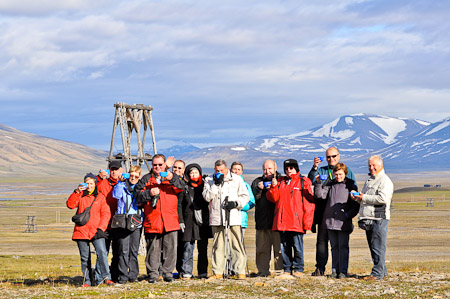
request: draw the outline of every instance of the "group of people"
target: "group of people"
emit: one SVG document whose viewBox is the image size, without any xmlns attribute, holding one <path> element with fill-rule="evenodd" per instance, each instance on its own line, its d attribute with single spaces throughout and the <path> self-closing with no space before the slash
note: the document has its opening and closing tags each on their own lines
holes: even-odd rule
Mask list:
<svg viewBox="0 0 450 299">
<path fill-rule="evenodd" d="M 85 287 L 104 283 L 110 285 L 137 281 L 139 272 L 138 253 L 141 236 L 145 236 L 146 246 L 145 264 L 149 284 L 162 280 L 169 282 L 174 280 L 173 269 L 177 270 L 179 279 L 193 279 L 194 249 L 197 242 L 197 277 L 212 280 L 234 275 L 237 279 L 246 279 L 247 258 L 244 241 L 244 235 L 248 219 L 247 211 L 255 207 L 256 250 L 257 276 L 270 276 L 270 263 L 273 255 L 275 273 L 278 277 L 289 276 L 302 277 L 304 270 L 303 235 L 309 230 L 317 233 L 316 252 L 316 268 L 312 276 L 323 276 L 328 259 L 328 241 L 331 245 L 332 261 L 331 278 L 348 278 L 349 252 L 349 237 L 353 229 L 352 219 L 359 213 L 358 226 L 365 230 L 374 266 L 370 275 L 366 279 L 383 279 L 387 274 L 385 259 L 387 229 L 390 216 L 390 204 L 393 192 L 393 184 L 384 171 L 382 159 L 378 156 L 371 156 L 368 161 L 369 177 L 359 193 L 354 175 L 348 166 L 340 162 L 340 155 L 337 148 L 331 147 L 326 152 L 326 157 L 316 157 L 312 168 L 306 177 L 301 175 L 298 162 L 292 158 L 283 162 L 283 174 L 277 171 L 277 163 L 272 160 L 265 160 L 262 166 L 263 173 L 249 185 L 243 179 L 243 165 L 239 162 L 232 162 L 230 169 L 224 160 L 217 160 L 214 165 L 214 173 L 208 176 L 203 174 L 201 166 L 195 163 L 185 165 L 184 161 L 158 154 L 153 156 L 151 172 L 141 177 L 140 166 L 132 166 L 129 173 L 123 174 L 121 162 L 116 160 L 111 161 L 107 170 L 102 170 L 96 175 L 89 173 L 84 178 L 84 182 L 77 187 L 67 201 L 67 206 L 72 209 L 78 208 L 77 214 L 90 213 L 87 223 L 76 222 L 72 239 L 78 244 Z M 208 241 L 213 238 L 211 263 L 213 275 L 208 277 Z M 90 242 L 94 246 L 97 256 L 95 271 L 91 269 Z M 108 266 L 108 253 L 111 246 L 113 259 Z M 318 165 L 326 158 L 327 166 Z"/>
</svg>

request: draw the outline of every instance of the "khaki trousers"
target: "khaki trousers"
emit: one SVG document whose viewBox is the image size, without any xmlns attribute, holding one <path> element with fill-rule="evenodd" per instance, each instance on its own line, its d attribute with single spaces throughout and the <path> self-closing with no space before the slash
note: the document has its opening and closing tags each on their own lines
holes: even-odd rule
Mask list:
<svg viewBox="0 0 450 299">
<path fill-rule="evenodd" d="M 244 247 L 241 240 L 241 226 L 230 226 L 228 233 L 229 243 L 231 254 L 231 259 L 232 263 L 231 268 L 238 274 L 245 274 L 246 261 L 246 257 Z M 212 226 L 213 235 L 212 260 L 212 270 L 214 274 L 218 274 L 220 275 L 224 274 L 226 258 L 225 247 L 225 226 Z"/>
<path fill-rule="evenodd" d="M 262 230 L 256 230 L 256 264 L 258 271 L 258 275 L 270 275 L 270 262 L 272 254 L 272 247 L 273 251 L 275 272 L 280 274 L 283 270 L 283 262 L 281 254 L 281 247 L 280 236 L 278 231 L 273 231 L 269 229 Z"/>
</svg>

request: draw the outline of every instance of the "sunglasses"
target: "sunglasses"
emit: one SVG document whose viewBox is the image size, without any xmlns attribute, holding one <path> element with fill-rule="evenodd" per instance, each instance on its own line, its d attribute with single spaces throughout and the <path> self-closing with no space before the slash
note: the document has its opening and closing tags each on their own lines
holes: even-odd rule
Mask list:
<svg viewBox="0 0 450 299">
<path fill-rule="evenodd" d="M 165 164 L 151 164 L 154 166 L 163 166 Z"/>
<path fill-rule="evenodd" d="M 182 169 L 184 168 L 180 167 L 173 166 L 173 169 Z"/>
<path fill-rule="evenodd" d="M 138 178 L 141 176 L 139 175 L 130 175 L 130 178 Z"/>
<path fill-rule="evenodd" d="M 340 154 L 338 154 L 334 155 L 327 156 L 326 155 L 327 159 L 335 158 Z"/>
</svg>

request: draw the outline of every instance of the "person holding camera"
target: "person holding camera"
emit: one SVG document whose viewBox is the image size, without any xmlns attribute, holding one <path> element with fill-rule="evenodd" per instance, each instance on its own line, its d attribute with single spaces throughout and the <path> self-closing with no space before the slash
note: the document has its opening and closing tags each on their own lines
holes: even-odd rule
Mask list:
<svg viewBox="0 0 450 299">
<path fill-rule="evenodd" d="M 110 268 L 111 277 L 113 281 L 118 281 L 119 271 L 118 272 L 119 256 L 120 255 L 119 248 L 117 238 L 115 234 L 115 231 L 111 229 L 111 222 L 113 217 L 116 212 L 117 208 L 117 199 L 113 198 L 112 192 L 116 184 L 121 180 L 123 171 L 121 161 L 114 160 L 109 163 L 108 168 L 110 173 L 108 178 L 102 180 L 97 182 L 97 186 L 98 192 L 103 194 L 106 198 L 106 203 L 110 210 L 111 220 L 105 233 L 105 240 L 107 252 L 109 252 L 110 247 L 112 247 L 112 256 Z"/>
<path fill-rule="evenodd" d="M 330 181 L 327 176 L 327 181 L 323 186 L 319 174 L 316 178 L 314 185 L 314 194 L 316 199 L 316 203 L 321 202 L 325 202 L 325 208 L 323 216 L 323 224 L 327 229 L 331 245 L 332 259 L 332 271 L 331 278 L 344 278 L 348 277 L 349 252 L 349 239 L 350 235 L 353 231 L 352 219 L 358 214 L 359 208 L 359 204 L 350 198 L 350 192 L 357 191 L 357 187 L 354 181 L 346 177 L 348 170 L 345 164 L 341 163 L 337 163 L 333 169 L 334 179 Z"/>
<path fill-rule="evenodd" d="M 232 266 L 227 264 L 227 252 L 226 248 L 230 247 L 233 270 L 237 273 L 238 279 L 246 279 L 245 269 L 246 263 L 246 257 L 241 235 L 241 219 L 240 210 L 249 202 L 249 194 L 241 177 L 232 173 L 228 168 L 225 160 L 217 160 L 215 163 L 215 173 L 210 177 L 205 178 L 205 185 L 203 191 L 203 197 L 209 204 L 210 215 L 209 222 L 212 227 L 213 235 L 212 262 L 212 270 L 214 274 L 209 279 L 211 280 L 223 278 L 224 271 L 227 277 Z"/>
<path fill-rule="evenodd" d="M 275 203 L 275 209 L 273 225 L 273 230 L 280 231 L 281 247 L 281 251 L 283 262 L 284 273 L 279 277 L 282 278 L 292 275 L 296 277 L 302 277 L 304 269 L 303 240 L 303 236 L 307 230 L 311 230 L 314 214 L 314 198 L 311 181 L 308 178 L 301 176 L 297 160 L 292 159 L 284 160 L 284 169 L 286 176 L 281 177 L 279 181 L 274 177 L 267 195 L 267 199 Z"/>
<path fill-rule="evenodd" d="M 117 199 L 117 206 L 116 215 L 125 215 L 126 223 L 125 221 L 126 227 L 114 228 L 117 239 L 119 249 L 118 274 L 118 283 L 123 284 L 130 282 L 137 282 L 139 272 L 138 255 L 142 225 L 142 212 L 138 204 L 135 194 L 135 187 L 139 180 L 141 175 L 141 166 L 133 165 L 130 169 L 130 178 L 123 181 L 119 181 L 115 186 L 112 193 L 113 197 Z"/>
<path fill-rule="evenodd" d="M 388 275 L 385 260 L 388 226 L 390 215 L 390 207 L 394 189 L 394 185 L 385 172 L 382 158 L 377 155 L 373 155 L 368 159 L 369 177 L 365 183 L 361 193 L 358 195 L 352 195 L 352 198 L 360 203 L 359 217 L 358 226 L 366 231 L 366 236 L 371 254 L 372 260 L 374 265 L 370 275 L 363 278 L 366 280 L 382 280 Z"/>
<path fill-rule="evenodd" d="M 318 201 L 315 206 L 314 219 L 312 228 L 312 232 L 317 232 L 316 243 L 316 268 L 312 275 L 313 276 L 321 276 L 325 275 L 325 270 L 328 259 L 328 244 L 329 240 L 327 227 L 323 225 L 323 216 L 325 208 L 325 201 Z M 331 180 L 334 179 L 334 174 L 333 170 L 336 164 L 340 163 L 340 155 L 339 150 L 335 147 L 330 147 L 326 150 L 325 157 L 315 157 L 313 166 L 308 174 L 308 177 L 313 183 L 317 175 L 327 176 L 329 178 L 321 180 L 322 184 Z M 353 173 L 349 167 L 347 167 L 348 172 L 346 176 L 347 178 L 352 180 L 356 183 L 356 179 Z M 327 165 L 319 166 L 319 165 L 325 158 Z"/>
<path fill-rule="evenodd" d="M 81 223 L 75 223 L 72 240 L 76 242 L 79 250 L 81 262 L 81 268 L 83 275 L 83 283 L 82 287 L 87 287 L 104 283 L 108 285 L 115 285 L 111 280 L 108 262 L 108 253 L 105 243 L 105 232 L 108 226 L 110 219 L 110 211 L 106 203 L 105 196 L 97 191 L 96 184 L 96 177 L 90 173 L 84 177 L 84 183 L 80 184 L 69 197 L 66 204 L 68 208 L 73 209 L 78 208 L 76 217 L 83 213 L 84 217 Z M 89 242 L 93 244 L 97 255 L 97 262 L 94 275 L 91 266 L 91 255 Z"/>
<path fill-rule="evenodd" d="M 277 170 L 277 163 L 273 160 L 265 160 L 262 166 L 263 175 L 257 178 L 253 181 L 251 186 L 255 199 L 255 218 L 256 240 L 256 264 L 258 271 L 257 276 L 266 277 L 270 275 L 270 262 L 273 250 L 275 274 L 280 274 L 283 270 L 283 264 L 280 246 L 280 235 L 278 231 L 272 230 L 274 217 L 275 204 L 267 199 L 267 192 L 269 189 L 273 178 L 279 179 L 281 175 Z"/>
<path fill-rule="evenodd" d="M 149 276 L 148 283 L 155 283 L 158 279 L 160 265 L 164 281 L 169 282 L 173 282 L 173 276 L 172 272 L 176 265 L 178 236 L 178 231 L 180 230 L 181 206 L 179 203 L 178 194 L 183 191 L 184 185 L 183 181 L 179 179 L 178 175 L 166 170 L 173 166 L 174 161 L 174 157 L 169 157 L 166 162 L 165 156 L 161 154 L 155 154 L 152 159 L 152 168 L 151 172 L 143 176 L 136 185 L 135 190 L 138 202 L 144 205 L 144 229 L 147 246 L 146 266 Z M 163 255 L 163 261 L 161 267 L 161 251 Z"/>
</svg>

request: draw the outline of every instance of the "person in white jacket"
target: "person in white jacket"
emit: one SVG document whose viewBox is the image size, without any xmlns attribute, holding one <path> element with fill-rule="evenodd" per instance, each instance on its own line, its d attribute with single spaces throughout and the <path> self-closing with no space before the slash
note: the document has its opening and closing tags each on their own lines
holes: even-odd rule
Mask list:
<svg viewBox="0 0 450 299">
<path fill-rule="evenodd" d="M 383 280 L 387 275 L 387 271 L 385 263 L 385 259 L 388 225 L 390 218 L 390 207 L 394 189 L 394 186 L 391 180 L 384 171 L 383 162 L 381 156 L 373 155 L 368 159 L 369 177 L 359 195 L 351 195 L 353 199 L 360 203 L 359 218 L 358 226 L 366 231 L 366 235 L 374 266 L 370 275 L 363 278 L 366 280 Z"/>
<path fill-rule="evenodd" d="M 245 271 L 246 259 L 245 251 L 241 238 L 241 219 L 240 210 L 249 202 L 249 194 L 245 185 L 241 177 L 232 173 L 229 170 L 224 160 L 217 160 L 215 163 L 215 173 L 211 176 L 206 178 L 203 193 L 204 199 L 209 202 L 210 220 L 210 226 L 212 227 L 213 235 L 212 262 L 212 270 L 214 274 L 210 279 L 217 279 L 222 278 L 224 273 L 226 260 L 225 245 L 225 233 L 227 229 L 232 262 L 232 267 L 237 274 L 238 279 L 246 279 Z M 226 215 L 229 211 L 229 222 L 226 224 Z"/>
</svg>

